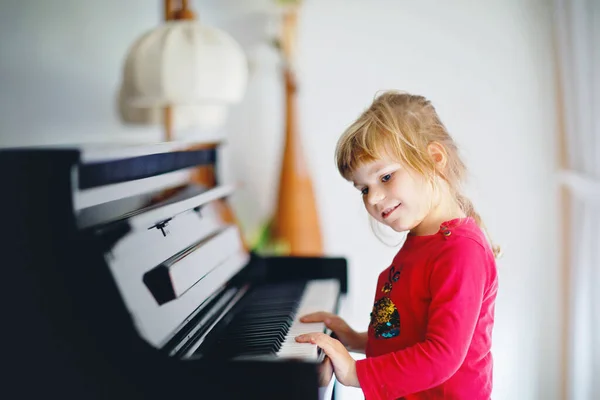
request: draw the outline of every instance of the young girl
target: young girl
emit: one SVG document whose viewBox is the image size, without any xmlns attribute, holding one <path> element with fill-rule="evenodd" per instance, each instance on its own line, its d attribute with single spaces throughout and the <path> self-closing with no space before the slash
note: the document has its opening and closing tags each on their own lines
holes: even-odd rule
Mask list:
<svg viewBox="0 0 600 400">
<path fill-rule="evenodd" d="M 461 194 L 461 183 L 465 174 L 465 166 L 459 157 L 457 148 L 429 101 L 422 97 L 405 93 L 387 92 L 376 98 L 373 103 L 341 137 L 336 148 L 336 161 L 340 173 L 360 191 L 366 210 L 374 219 L 398 232 L 408 232 L 405 242 L 390 264 L 379 276 L 368 332 L 358 333 L 337 316 L 322 312 L 304 316 L 304 322 L 324 321 L 340 340 L 334 339 L 320 332 L 298 336 L 296 341 L 313 343 L 322 348 L 331 362 L 337 379 L 343 385 L 360 387 L 367 399 L 489 399 L 492 391 L 492 371 L 491 336 L 494 318 L 494 307 L 498 284 L 495 259 L 499 252 L 488 240 L 481 222 L 470 201 Z M 366 353 L 366 359 L 354 361 L 347 349 Z"/>
</svg>

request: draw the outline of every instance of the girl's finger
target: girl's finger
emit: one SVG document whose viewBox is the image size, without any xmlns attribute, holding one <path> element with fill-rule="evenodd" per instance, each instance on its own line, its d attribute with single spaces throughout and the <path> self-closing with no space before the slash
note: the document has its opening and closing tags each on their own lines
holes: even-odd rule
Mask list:
<svg viewBox="0 0 600 400">
<path fill-rule="evenodd" d="M 300 320 L 302 322 L 323 322 L 326 318 L 330 318 L 332 314 L 327 312 L 317 312 L 309 314 L 308 314 L 301 317 Z"/>
<path fill-rule="evenodd" d="M 329 336 L 324 334 L 325 333 L 317 332 L 312 332 L 314 333 L 309 333 L 300 335 L 295 338 L 297 342 L 304 343 L 311 343 L 315 344 L 322 343 L 323 341 L 322 337 L 326 337 L 329 338 Z"/>
<path fill-rule="evenodd" d="M 295 337 L 296 342 L 301 343 L 310 343 L 311 339 L 311 336 L 308 334 L 304 334 Z"/>
<path fill-rule="evenodd" d="M 302 343 L 311 343 L 316 345 L 322 349 L 328 357 L 329 356 L 333 360 L 336 356 L 336 343 L 340 342 L 332 338 L 328 335 L 318 332 L 310 333 L 297 336 L 295 341 Z"/>
</svg>

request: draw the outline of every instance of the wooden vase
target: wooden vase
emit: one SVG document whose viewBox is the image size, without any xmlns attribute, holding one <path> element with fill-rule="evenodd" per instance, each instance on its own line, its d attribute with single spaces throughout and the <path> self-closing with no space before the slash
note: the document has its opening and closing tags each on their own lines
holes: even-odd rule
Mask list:
<svg viewBox="0 0 600 400">
<path fill-rule="evenodd" d="M 291 67 L 292 52 L 296 22 L 296 11 L 284 15 L 284 33 L 282 43 L 282 49 L 287 61 L 284 68 L 285 98 L 285 139 L 280 174 L 277 206 L 273 222 L 272 238 L 274 242 L 283 243 L 288 250 L 288 255 L 299 256 L 321 256 L 323 252 L 322 241 L 318 214 L 311 180 L 303 152 L 297 125 L 297 87 L 294 74 Z"/>
</svg>

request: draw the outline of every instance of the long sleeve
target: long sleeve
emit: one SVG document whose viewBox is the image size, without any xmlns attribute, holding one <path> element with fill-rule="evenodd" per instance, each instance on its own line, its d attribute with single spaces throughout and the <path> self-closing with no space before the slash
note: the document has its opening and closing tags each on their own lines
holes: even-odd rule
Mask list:
<svg viewBox="0 0 600 400">
<path fill-rule="evenodd" d="M 404 349 L 358 361 L 356 366 L 359 382 L 367 400 L 376 399 L 395 399 L 440 385 L 454 375 L 464 361 L 472 341 L 473 335 L 480 316 L 484 294 L 489 277 L 489 271 L 486 267 L 486 251 L 478 242 L 466 237 L 456 237 L 453 245 L 444 251 L 432 261 L 429 279 L 430 302 L 425 336 L 424 340 Z"/>
</svg>

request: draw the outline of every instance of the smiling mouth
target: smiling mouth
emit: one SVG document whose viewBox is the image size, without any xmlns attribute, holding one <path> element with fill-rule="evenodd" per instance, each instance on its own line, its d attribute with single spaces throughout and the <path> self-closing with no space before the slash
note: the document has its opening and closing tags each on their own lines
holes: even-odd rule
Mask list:
<svg viewBox="0 0 600 400">
<path fill-rule="evenodd" d="M 384 210 L 381 214 L 382 218 L 385 219 L 391 215 L 401 204 L 400 202 L 399 204 L 393 207 L 388 208 Z"/>
</svg>

